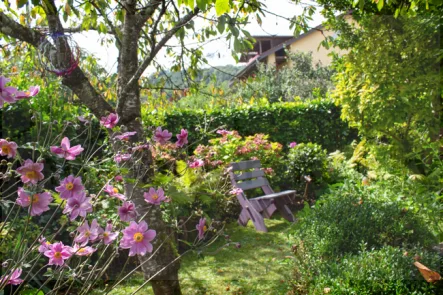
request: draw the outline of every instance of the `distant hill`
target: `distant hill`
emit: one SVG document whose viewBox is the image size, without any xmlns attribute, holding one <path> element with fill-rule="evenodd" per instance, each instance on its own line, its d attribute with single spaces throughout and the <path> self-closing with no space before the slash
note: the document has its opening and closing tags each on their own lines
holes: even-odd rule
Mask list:
<svg viewBox="0 0 443 295">
<path fill-rule="evenodd" d="M 208 83 L 213 80 L 215 74 L 215 80 L 217 85 L 221 84 L 226 81 L 229 81 L 232 77 L 234 75 L 244 67 L 241 66 L 228 65 L 211 68 L 206 68 L 201 70 L 199 75 L 196 81 Z M 185 88 L 188 86 L 186 81 L 186 77 L 180 72 L 175 72 L 167 71 L 156 75 L 152 75 L 150 78 L 151 83 L 155 84 L 159 82 L 163 79 L 167 80 L 166 81 L 165 88 Z"/>
</svg>

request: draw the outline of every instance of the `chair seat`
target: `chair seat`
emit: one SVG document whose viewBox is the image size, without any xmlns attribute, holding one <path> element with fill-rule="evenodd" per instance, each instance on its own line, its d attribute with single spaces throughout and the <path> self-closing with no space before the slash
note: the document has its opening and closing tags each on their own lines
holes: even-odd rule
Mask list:
<svg viewBox="0 0 443 295">
<path fill-rule="evenodd" d="M 297 192 L 294 190 L 286 190 L 281 192 L 270 194 L 255 198 L 251 198 L 250 200 L 256 200 L 271 199 L 280 197 L 294 194 Z"/>
</svg>

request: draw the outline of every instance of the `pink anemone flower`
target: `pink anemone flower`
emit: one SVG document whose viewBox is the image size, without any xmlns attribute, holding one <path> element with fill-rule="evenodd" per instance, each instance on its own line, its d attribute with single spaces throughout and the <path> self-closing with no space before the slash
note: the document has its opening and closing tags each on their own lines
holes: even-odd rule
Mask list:
<svg viewBox="0 0 443 295">
<path fill-rule="evenodd" d="M 118 154 L 114 156 L 114 161 L 117 163 L 121 163 L 123 161 L 128 161 L 131 157 L 133 155 L 129 154 L 122 154 L 118 153 Z"/>
<path fill-rule="evenodd" d="M 295 142 L 291 142 L 289 145 L 290 148 L 293 148 L 297 146 L 297 143 Z"/>
<path fill-rule="evenodd" d="M 165 129 L 163 131 L 161 127 L 158 127 L 154 133 L 153 139 L 160 144 L 166 144 L 167 141 L 171 139 L 172 135 L 172 133 Z"/>
<path fill-rule="evenodd" d="M 176 134 L 178 141 L 177 140 L 176 144 L 178 147 L 183 147 L 184 145 L 188 143 L 188 131 L 185 129 L 181 129 L 181 130 L 180 134 Z"/>
<path fill-rule="evenodd" d="M 204 238 L 204 235 L 207 230 L 206 222 L 206 218 L 201 218 L 196 226 L 196 228 L 198 232 L 198 239 L 200 240 Z"/>
<path fill-rule="evenodd" d="M 118 135 L 117 135 L 113 138 L 119 139 L 117 140 L 128 141 L 130 137 L 136 134 L 138 132 L 125 132 L 125 133 Z"/>
<path fill-rule="evenodd" d="M 64 214 L 68 214 L 70 215 L 70 219 L 71 221 L 75 220 L 78 216 L 85 217 L 86 217 L 86 214 L 92 212 L 92 206 L 90 202 L 91 197 L 87 198 L 85 192 L 82 192 L 78 194 L 67 200 L 66 206 L 64 210 L 63 211 Z"/>
<path fill-rule="evenodd" d="M 54 265 L 63 266 L 65 262 L 65 260 L 69 259 L 72 255 L 72 251 L 71 247 L 67 246 L 65 246 L 62 242 L 58 242 L 53 244 L 49 246 L 49 250 L 45 251 L 44 255 L 49 258 L 48 266 L 49 265 Z"/>
<path fill-rule="evenodd" d="M 196 168 L 204 166 L 204 161 L 200 159 L 198 159 L 193 162 L 188 162 L 189 167 L 192 168 Z"/>
<path fill-rule="evenodd" d="M 155 238 L 156 234 L 156 230 L 148 230 L 148 226 L 146 222 L 142 220 L 138 225 L 135 221 L 131 221 L 129 226 L 123 230 L 123 237 L 120 243 L 120 247 L 124 249 L 130 249 L 129 256 L 139 255 L 144 256 L 147 252 L 151 253 L 153 249 L 153 246 L 150 242 Z"/>
<path fill-rule="evenodd" d="M 43 253 L 51 249 L 49 248 L 52 244 L 48 241 L 47 241 L 45 237 L 41 237 L 40 239 L 39 237 L 39 241 L 40 245 L 38 249 L 39 254 L 40 253 Z"/>
<path fill-rule="evenodd" d="M 74 242 L 79 243 L 82 245 L 80 246 L 84 246 L 89 242 L 93 242 L 97 240 L 99 236 L 103 231 L 103 230 L 99 225 L 96 219 L 95 219 L 91 222 L 91 226 L 89 226 L 87 220 L 80 226 L 77 229 L 77 230 L 79 234 L 74 240 Z"/>
<path fill-rule="evenodd" d="M 16 201 L 19 206 L 24 207 L 30 207 L 29 210 L 31 216 L 39 216 L 44 212 L 50 210 L 48 205 L 52 202 L 53 198 L 50 193 L 46 192 L 34 194 L 32 195 L 24 191 L 24 189 L 20 187 L 18 190 L 18 197 Z"/>
<path fill-rule="evenodd" d="M 39 92 L 40 91 L 40 87 L 38 86 L 32 86 L 26 91 L 17 91 L 16 96 L 15 94 L 15 99 L 18 100 L 22 99 L 36 96 Z"/>
<path fill-rule="evenodd" d="M 134 220 L 136 218 L 137 214 L 136 212 L 134 203 L 129 201 L 124 201 L 126 202 L 123 202 L 122 206 L 118 207 L 118 213 L 121 220 L 127 222 Z"/>
<path fill-rule="evenodd" d="M 64 179 L 60 182 L 60 186 L 56 187 L 55 190 L 60 193 L 60 198 L 66 200 L 73 197 L 74 196 L 80 194 L 84 189 L 84 185 L 83 187 L 81 177 L 75 177 L 72 175 L 70 175 Z"/>
<path fill-rule="evenodd" d="M 20 277 L 22 273 L 22 269 L 21 268 L 17 268 L 13 270 L 12 270 L 10 274 L 9 275 L 5 275 L 1 277 L 0 278 L 0 285 L 4 284 L 6 282 L 5 286 L 6 285 L 18 285 L 22 283 L 23 281 Z"/>
<path fill-rule="evenodd" d="M 118 189 L 117 188 L 112 186 L 112 185 L 107 184 L 105 187 L 104 191 L 109 194 L 110 197 L 114 197 L 119 199 L 123 201 L 126 200 L 126 196 L 122 194 L 120 194 Z"/>
<path fill-rule="evenodd" d="M 64 137 L 61 142 L 61 147 L 53 146 L 50 147 L 50 151 L 55 154 L 59 157 L 61 158 L 65 158 L 67 160 L 75 160 L 76 156 L 78 156 L 84 149 L 80 146 L 82 145 L 77 145 L 73 147 L 70 147 L 70 141 L 68 137 Z"/>
<path fill-rule="evenodd" d="M 44 167 L 43 163 L 34 163 L 31 159 L 27 159 L 21 167 L 17 168 L 17 172 L 21 175 L 21 179 L 23 183 L 27 183 L 38 184 L 36 183 L 41 180 L 45 177 L 44 176 L 41 172 L 42 171 Z"/>
<path fill-rule="evenodd" d="M 97 250 L 92 247 L 88 246 L 87 247 L 81 246 L 77 244 L 74 244 L 74 247 L 71 248 L 71 251 L 73 255 L 80 256 L 88 256 L 92 254 Z"/>
<path fill-rule="evenodd" d="M 7 86 L 5 85 L 11 81 L 7 78 L 3 76 L 0 76 L 0 108 L 2 108 L 5 102 L 11 103 L 9 104 L 15 103 L 15 96 L 17 92 L 17 88 L 11 86 Z"/>
<path fill-rule="evenodd" d="M 107 128 L 111 129 L 115 127 L 119 121 L 119 119 L 118 115 L 114 113 L 110 113 L 108 116 L 104 117 L 101 118 L 100 123 L 103 126 Z"/>
<path fill-rule="evenodd" d="M 7 156 L 7 158 L 14 158 L 16 155 L 17 149 L 17 145 L 16 143 L 11 141 L 9 143 L 8 141 L 4 139 L 0 139 L 0 155 L 3 156 Z"/>
<path fill-rule="evenodd" d="M 167 202 L 169 201 L 167 197 L 165 196 L 164 191 L 161 187 L 156 191 L 155 189 L 151 187 L 148 192 L 145 192 L 144 194 L 144 198 L 146 202 L 155 205 L 159 205 L 163 202 Z"/>
<path fill-rule="evenodd" d="M 104 232 L 101 233 L 99 237 L 102 239 L 104 244 L 107 245 L 111 244 L 118 236 L 119 233 L 117 232 L 112 232 L 113 227 L 112 223 L 108 223 L 105 228 Z"/>
</svg>

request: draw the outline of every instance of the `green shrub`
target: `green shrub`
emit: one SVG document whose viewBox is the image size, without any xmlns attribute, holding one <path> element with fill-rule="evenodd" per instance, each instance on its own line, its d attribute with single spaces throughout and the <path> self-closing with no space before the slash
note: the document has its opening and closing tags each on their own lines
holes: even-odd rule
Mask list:
<svg viewBox="0 0 443 295">
<path fill-rule="evenodd" d="M 441 261 L 438 255 L 416 248 L 406 251 L 404 249 L 386 246 L 379 249 L 370 251 L 362 244 L 362 249 L 357 255 L 347 254 L 339 261 L 326 260 L 319 256 L 312 255 L 301 245 L 295 250 L 294 285 L 294 294 L 356 294 L 360 295 L 385 294 L 437 294 L 439 286 L 428 283 L 421 276 L 418 270 L 413 264 L 415 255 L 420 256 L 420 262 L 438 273 L 441 269 Z"/>
<path fill-rule="evenodd" d="M 312 252 L 325 257 L 338 257 L 347 253 L 357 253 L 361 243 L 366 243 L 368 247 L 377 249 L 386 245 L 407 247 L 414 245 L 428 246 L 435 242 L 435 238 L 421 221 L 418 216 L 410 211 L 405 210 L 395 202 L 384 202 L 372 198 L 368 199 L 359 194 L 348 194 L 335 191 L 331 194 L 322 196 L 323 200 L 318 201 L 313 209 L 306 209 L 301 215 L 301 219 L 296 233 L 305 243 Z"/>
<path fill-rule="evenodd" d="M 303 142 L 313 142 L 321 145 L 329 151 L 334 151 L 350 143 L 356 136 L 355 130 L 349 128 L 340 118 L 340 108 L 327 101 L 314 101 L 306 104 L 296 103 L 279 103 L 257 106 L 244 106 L 233 108 L 220 107 L 208 111 L 188 109 L 171 109 L 148 112 L 143 110 L 143 119 L 147 126 L 162 126 L 175 134 L 179 133 L 181 128 L 189 130 L 189 140 L 190 144 L 200 141 L 205 145 L 209 139 L 218 137 L 214 130 L 220 129 L 237 130 L 241 135 L 246 136 L 262 133 L 269 135 L 269 141 L 278 142 L 286 146 L 292 141 Z"/>
<path fill-rule="evenodd" d="M 301 143 L 290 149 L 288 153 L 286 162 L 287 168 L 286 173 L 287 179 L 297 186 L 301 183 L 304 183 L 303 177 L 309 175 L 313 181 L 315 183 L 319 184 L 328 179 L 328 166 L 326 150 L 322 149 L 320 145 L 313 143 Z"/>
</svg>

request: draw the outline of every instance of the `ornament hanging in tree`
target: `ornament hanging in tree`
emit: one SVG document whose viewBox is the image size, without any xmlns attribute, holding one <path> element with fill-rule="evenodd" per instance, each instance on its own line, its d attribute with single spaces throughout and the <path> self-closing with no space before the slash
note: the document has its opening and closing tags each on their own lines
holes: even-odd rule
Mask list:
<svg viewBox="0 0 443 295">
<path fill-rule="evenodd" d="M 77 43 L 70 36 L 60 32 L 56 32 L 45 35 L 46 36 L 39 45 L 39 59 L 44 69 L 59 76 L 68 76 L 78 67 L 80 56 L 80 49 Z"/>
</svg>

